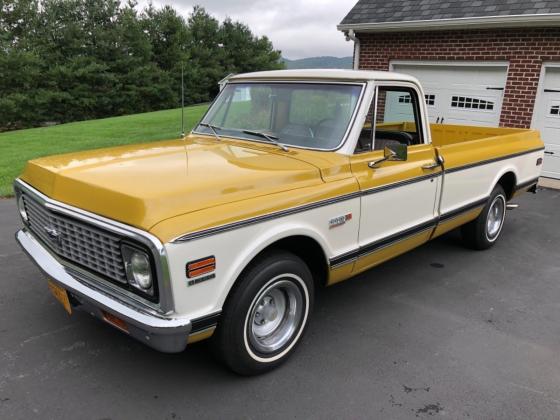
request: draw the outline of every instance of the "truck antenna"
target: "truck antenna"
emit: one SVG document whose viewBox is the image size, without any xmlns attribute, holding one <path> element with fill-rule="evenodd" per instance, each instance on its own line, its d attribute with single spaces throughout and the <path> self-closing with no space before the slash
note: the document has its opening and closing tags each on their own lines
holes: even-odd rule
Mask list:
<svg viewBox="0 0 560 420">
<path fill-rule="evenodd" d="M 184 125 L 184 64 L 182 61 L 181 68 L 181 135 L 180 133 L 181 138 L 185 138 Z"/>
</svg>

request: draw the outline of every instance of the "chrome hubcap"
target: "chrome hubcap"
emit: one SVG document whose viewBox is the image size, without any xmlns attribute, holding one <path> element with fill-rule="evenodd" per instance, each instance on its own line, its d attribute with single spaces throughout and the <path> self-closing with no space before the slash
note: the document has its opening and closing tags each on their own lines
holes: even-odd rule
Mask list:
<svg viewBox="0 0 560 420">
<path fill-rule="evenodd" d="M 262 353 L 270 353 L 282 348 L 293 336 L 297 331 L 304 312 L 303 296 L 299 287 L 290 280 L 281 280 L 264 288 L 257 296 L 250 311 L 248 330 L 250 342 L 255 349 Z"/>
<path fill-rule="evenodd" d="M 487 217 L 486 229 L 488 240 L 494 240 L 498 236 L 501 230 L 505 214 L 505 210 L 506 206 L 504 197 L 500 195 L 495 198 L 490 207 Z"/>
</svg>

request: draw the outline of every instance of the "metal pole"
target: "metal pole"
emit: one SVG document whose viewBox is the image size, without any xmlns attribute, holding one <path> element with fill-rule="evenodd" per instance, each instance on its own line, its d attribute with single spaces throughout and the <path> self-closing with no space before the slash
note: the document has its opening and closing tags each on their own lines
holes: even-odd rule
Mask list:
<svg viewBox="0 0 560 420">
<path fill-rule="evenodd" d="M 185 138 L 184 125 L 184 63 L 182 63 L 181 68 L 181 138 Z"/>
</svg>

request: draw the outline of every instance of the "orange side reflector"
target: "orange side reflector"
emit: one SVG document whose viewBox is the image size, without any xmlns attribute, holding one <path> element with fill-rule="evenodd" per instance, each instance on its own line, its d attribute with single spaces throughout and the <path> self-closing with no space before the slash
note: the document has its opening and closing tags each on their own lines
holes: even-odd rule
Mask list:
<svg viewBox="0 0 560 420">
<path fill-rule="evenodd" d="M 104 311 L 102 311 L 104 320 L 122 331 L 128 334 L 129 333 L 128 328 L 126 322 L 119 318 L 114 315 Z"/>
<path fill-rule="evenodd" d="M 210 265 L 214 264 L 215 266 L 215 258 L 213 257 L 207 257 L 209 258 L 204 258 L 204 259 L 189 263 L 187 267 L 188 267 L 188 270 L 193 270 Z"/>
<path fill-rule="evenodd" d="M 188 278 L 196 277 L 197 276 L 208 273 L 213 272 L 215 269 L 215 265 L 209 265 L 211 266 L 204 267 L 200 269 L 189 271 L 187 274 Z"/>
<path fill-rule="evenodd" d="M 216 262 L 215 257 L 207 257 L 203 259 L 191 262 L 187 264 L 186 269 L 186 274 L 188 278 L 196 277 L 197 276 L 215 271 L 216 267 Z"/>
</svg>

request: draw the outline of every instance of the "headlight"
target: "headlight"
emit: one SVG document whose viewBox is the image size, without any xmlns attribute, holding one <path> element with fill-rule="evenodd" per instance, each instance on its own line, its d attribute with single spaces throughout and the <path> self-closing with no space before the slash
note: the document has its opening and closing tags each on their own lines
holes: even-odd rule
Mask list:
<svg viewBox="0 0 560 420">
<path fill-rule="evenodd" d="M 27 223 L 28 221 L 28 216 L 25 207 L 23 197 L 23 195 L 19 195 L 19 197 L 17 201 L 17 205 L 19 210 L 19 212 L 23 221 Z"/>
<path fill-rule="evenodd" d="M 129 284 L 145 293 L 152 295 L 154 294 L 153 283 L 153 274 L 149 256 L 148 254 L 136 248 L 123 244 L 122 247 L 122 252 L 124 260 L 127 277 Z"/>
</svg>

